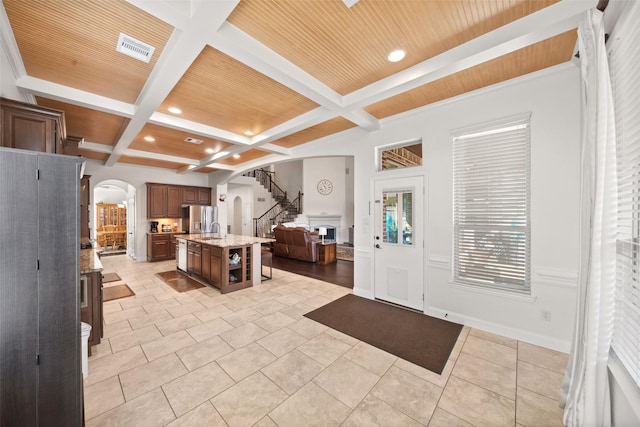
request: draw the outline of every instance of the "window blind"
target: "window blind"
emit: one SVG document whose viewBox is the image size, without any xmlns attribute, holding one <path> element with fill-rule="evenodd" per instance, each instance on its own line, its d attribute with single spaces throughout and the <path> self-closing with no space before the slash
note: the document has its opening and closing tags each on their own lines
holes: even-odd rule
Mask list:
<svg viewBox="0 0 640 427">
<path fill-rule="evenodd" d="M 625 25 L 612 41 L 610 63 L 616 121 L 618 187 L 617 269 L 616 278 L 616 305 L 612 348 L 635 382 L 640 386 L 640 201 L 640 102 L 640 78 L 638 72 L 640 68 L 640 56 L 637 49 L 640 44 L 640 27 L 630 24 L 640 22 L 640 7 L 634 5 Z"/>
<path fill-rule="evenodd" d="M 475 285 L 529 293 L 530 222 L 529 218 L 530 180 L 530 113 L 487 124 L 462 129 L 452 132 L 453 145 L 454 201 L 454 281 Z"/>
</svg>

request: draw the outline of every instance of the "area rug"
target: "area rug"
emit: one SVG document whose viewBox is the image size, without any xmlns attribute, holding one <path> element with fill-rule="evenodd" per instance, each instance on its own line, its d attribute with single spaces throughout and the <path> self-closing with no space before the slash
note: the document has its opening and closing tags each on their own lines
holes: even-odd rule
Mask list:
<svg viewBox="0 0 640 427">
<path fill-rule="evenodd" d="M 126 297 L 133 296 L 136 294 L 125 284 L 117 285 L 105 287 L 103 289 L 103 302 L 120 299 Z"/>
<path fill-rule="evenodd" d="M 108 283 L 117 281 L 121 280 L 121 279 L 117 273 L 107 273 L 103 274 L 103 283 Z"/>
<path fill-rule="evenodd" d="M 336 258 L 339 259 L 346 261 L 350 261 L 353 262 L 354 260 L 354 250 L 353 246 L 347 245 L 343 245 L 339 244 L 336 248 Z"/>
<path fill-rule="evenodd" d="M 388 304 L 349 294 L 304 315 L 309 318 L 429 370 L 441 374 L 462 329 L 461 325 Z"/>
<path fill-rule="evenodd" d="M 176 270 L 169 270 L 171 271 L 162 272 L 155 274 L 159 277 L 168 285 L 178 292 L 185 292 L 190 291 L 196 289 L 205 287 L 206 286 L 184 274 Z"/>
</svg>

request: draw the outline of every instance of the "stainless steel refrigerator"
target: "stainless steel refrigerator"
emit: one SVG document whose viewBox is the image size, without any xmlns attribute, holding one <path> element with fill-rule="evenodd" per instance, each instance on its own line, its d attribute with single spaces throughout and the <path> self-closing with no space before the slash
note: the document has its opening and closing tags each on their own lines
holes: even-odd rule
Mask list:
<svg viewBox="0 0 640 427">
<path fill-rule="evenodd" d="M 219 233 L 220 231 L 220 227 L 218 223 L 218 214 L 217 208 L 216 206 L 184 205 L 182 209 L 182 220 L 183 232 L 193 234 L 214 232 Z"/>
</svg>

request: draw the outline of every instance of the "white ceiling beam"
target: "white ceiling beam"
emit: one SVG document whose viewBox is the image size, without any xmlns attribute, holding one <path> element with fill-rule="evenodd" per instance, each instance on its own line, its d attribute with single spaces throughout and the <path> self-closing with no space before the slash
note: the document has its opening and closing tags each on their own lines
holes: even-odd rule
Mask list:
<svg viewBox="0 0 640 427">
<path fill-rule="evenodd" d="M 358 109 L 343 108 L 343 97 L 311 75 L 228 22 L 221 26 L 219 31 L 211 36 L 208 44 L 266 76 L 280 83 L 325 108 L 333 111 L 359 126 L 371 130 L 379 130 L 379 123 L 377 119 L 366 112 Z"/>
<path fill-rule="evenodd" d="M 87 108 L 129 118 L 134 116 L 136 107 L 132 104 L 127 103 L 70 87 L 33 77 L 25 76 L 20 78 L 16 81 L 16 85 L 20 88 L 33 94 Z"/>
<path fill-rule="evenodd" d="M 326 110 L 325 108 L 320 107 L 300 115 L 291 119 L 264 132 L 254 138 L 255 142 L 254 146 L 257 147 L 275 141 L 284 137 L 334 118 L 336 115 L 334 112 Z"/>
<path fill-rule="evenodd" d="M 127 126 L 106 163 L 107 166 L 113 166 L 147 122 L 200 53 L 206 44 L 205 35 L 212 31 L 216 31 L 225 21 L 240 0 L 232 1 L 201 2 L 196 12 L 184 31 L 175 30 L 155 67 L 137 102 L 136 113 Z"/>
<path fill-rule="evenodd" d="M 361 108 L 455 73 L 472 67 L 570 30 L 577 27 L 583 12 L 595 6 L 588 1 L 564 0 L 483 35 L 443 53 L 344 96 L 345 108 Z"/>
<path fill-rule="evenodd" d="M 187 158 L 146 151 L 136 150 L 132 149 L 128 149 L 123 152 L 123 155 L 134 157 L 150 159 L 166 161 L 179 163 L 183 163 L 194 166 L 198 164 L 198 160 L 196 159 Z"/>
<path fill-rule="evenodd" d="M 88 141 L 85 140 L 79 144 L 79 148 L 86 149 L 94 152 L 98 152 L 102 153 L 111 154 L 113 147 L 108 145 L 95 143 Z"/>
<path fill-rule="evenodd" d="M 9 65 L 13 73 L 14 81 L 27 75 L 26 69 L 22 60 L 18 46 L 11 28 L 10 22 L 3 4 L 0 0 L 0 47 L 4 52 L 8 60 Z M 23 92 L 26 101 L 35 105 L 35 99 L 33 95 L 27 92 Z M 7 76 L 0 76 L 5 82 L 9 80 Z"/>
<path fill-rule="evenodd" d="M 251 145 L 252 143 L 251 138 L 199 123 L 162 113 L 155 112 L 149 119 L 149 123 L 155 124 L 199 135 L 204 137 L 211 138 L 235 144 L 246 145 Z"/>
<path fill-rule="evenodd" d="M 291 149 L 284 147 L 269 143 L 260 146 L 260 150 L 268 151 L 275 154 L 288 155 L 292 154 L 291 153 Z"/>
</svg>

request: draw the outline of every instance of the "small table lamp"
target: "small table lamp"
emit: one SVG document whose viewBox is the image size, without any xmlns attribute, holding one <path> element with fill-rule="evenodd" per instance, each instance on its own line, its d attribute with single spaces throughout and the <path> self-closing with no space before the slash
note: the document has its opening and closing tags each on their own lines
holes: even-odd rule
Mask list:
<svg viewBox="0 0 640 427">
<path fill-rule="evenodd" d="M 322 243 L 324 246 L 324 238 L 327 234 L 327 228 L 325 227 L 319 227 L 319 228 L 318 232 L 321 237 L 322 235 Z"/>
</svg>

